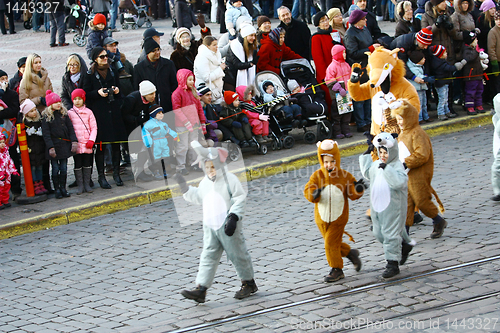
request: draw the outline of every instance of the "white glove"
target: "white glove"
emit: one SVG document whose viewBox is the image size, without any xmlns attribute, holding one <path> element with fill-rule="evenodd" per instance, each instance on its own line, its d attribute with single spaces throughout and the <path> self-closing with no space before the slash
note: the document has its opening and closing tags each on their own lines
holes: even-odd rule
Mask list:
<svg viewBox="0 0 500 333">
<path fill-rule="evenodd" d="M 0 89 L 4 90 L 5 92 L 6 90 L 8 85 L 8 81 L 4 81 L 0 82 Z"/>
<path fill-rule="evenodd" d="M 459 62 L 457 62 L 456 61 L 455 66 L 458 71 L 462 70 L 462 69 L 465 65 L 466 63 L 467 65 L 467 61 L 464 59 Z"/>
<path fill-rule="evenodd" d="M 230 28 L 229 31 L 232 36 L 235 36 L 236 34 L 236 30 L 234 28 Z"/>
<path fill-rule="evenodd" d="M 475 31 L 476 35 L 480 34 L 481 32 L 482 31 L 478 28 L 475 28 Z"/>
<path fill-rule="evenodd" d="M 269 120 L 269 116 L 267 115 L 259 114 L 259 120 L 263 121 L 267 121 Z"/>
</svg>

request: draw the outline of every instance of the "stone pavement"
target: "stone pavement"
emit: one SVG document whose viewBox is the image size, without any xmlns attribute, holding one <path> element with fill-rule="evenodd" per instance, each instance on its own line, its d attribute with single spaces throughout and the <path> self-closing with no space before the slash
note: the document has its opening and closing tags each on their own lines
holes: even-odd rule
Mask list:
<svg viewBox="0 0 500 333">
<path fill-rule="evenodd" d="M 350 246 L 360 249 L 363 267 L 358 273 L 347 260 L 344 269 L 346 278 L 334 284 L 323 283 L 323 278 L 329 271 L 324 254 L 323 241 L 313 220 L 313 206 L 302 197 L 303 186 L 317 165 L 248 182 L 248 199 L 244 231 L 253 261 L 259 292 L 241 302 L 232 298 L 240 283 L 233 268 L 224 255 L 220 263 L 213 287 L 208 290 L 207 303 L 199 305 L 182 298 L 179 292 L 194 285 L 202 243 L 201 221 L 181 228 L 172 199 L 104 216 L 2 240 L 0 246 L 0 331 L 11 332 L 164 332 L 350 289 L 379 282 L 385 264 L 382 247 L 372 236 L 365 214 L 369 199 L 367 195 L 350 204 L 350 221 L 346 229 L 357 242 Z M 427 218 L 411 230 L 411 235 L 418 243 L 399 277 L 407 277 L 454 265 L 500 255 L 499 233 L 498 204 L 491 201 L 490 167 L 492 162 L 492 125 L 466 131 L 434 137 L 435 171 L 433 185 L 444 204 L 449 225 L 442 238 L 434 240 L 429 238 L 433 223 Z M 444 320 L 452 318 L 499 318 L 498 297 L 460 305 L 442 310 L 433 308 L 449 302 L 500 290 L 498 275 L 498 259 L 482 264 L 411 280 L 357 294 L 291 308 L 208 329 L 212 332 L 265 332 L 306 331 L 308 326 L 298 327 L 299 323 L 313 323 L 318 321 L 379 320 L 383 318 L 407 320 L 441 319 L 440 329 L 425 329 L 430 332 L 461 331 L 460 327 L 446 327 Z M 359 177 L 358 155 L 342 158 L 342 167 Z M 428 312 L 412 315 L 416 310 L 434 309 Z"/>
</svg>

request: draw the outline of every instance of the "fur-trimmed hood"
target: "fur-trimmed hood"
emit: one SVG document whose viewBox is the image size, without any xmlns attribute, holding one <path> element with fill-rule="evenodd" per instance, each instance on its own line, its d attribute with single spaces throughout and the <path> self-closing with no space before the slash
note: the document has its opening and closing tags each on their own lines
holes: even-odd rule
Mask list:
<svg viewBox="0 0 500 333">
<path fill-rule="evenodd" d="M 461 14 L 466 14 L 472 12 L 472 11 L 475 7 L 474 1 L 470 0 L 455 0 L 454 3 L 454 7 L 455 11 Z M 468 2 L 469 4 L 467 11 L 465 13 L 462 9 L 462 6 L 461 6 L 463 2 Z"/>
</svg>

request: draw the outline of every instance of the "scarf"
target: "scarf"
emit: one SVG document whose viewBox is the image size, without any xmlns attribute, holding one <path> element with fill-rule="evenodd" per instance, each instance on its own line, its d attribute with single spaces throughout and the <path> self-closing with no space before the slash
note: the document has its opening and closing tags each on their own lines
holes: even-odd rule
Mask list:
<svg viewBox="0 0 500 333">
<path fill-rule="evenodd" d="M 81 75 L 81 73 L 79 72 L 75 74 L 72 74 L 70 77 L 70 78 L 73 83 L 74 84 L 76 85 L 80 79 Z"/>
<path fill-rule="evenodd" d="M 92 65 L 94 73 L 96 70 L 102 78 L 105 79 L 106 79 L 107 73 L 108 73 L 109 65 L 108 63 L 102 66 L 97 65 L 97 63 L 95 63 Z"/>
</svg>

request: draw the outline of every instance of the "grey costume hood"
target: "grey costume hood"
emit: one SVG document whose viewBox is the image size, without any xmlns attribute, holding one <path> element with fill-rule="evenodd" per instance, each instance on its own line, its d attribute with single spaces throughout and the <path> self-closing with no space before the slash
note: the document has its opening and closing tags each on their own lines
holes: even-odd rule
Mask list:
<svg viewBox="0 0 500 333">
<path fill-rule="evenodd" d="M 378 154 L 380 155 L 380 148 L 384 147 L 387 151 L 389 156 L 386 164 L 390 164 L 396 160 L 399 162 L 399 155 L 398 142 L 396 139 L 398 135 L 395 133 L 391 134 L 383 132 L 381 132 L 373 139 L 373 143 L 376 149 Z"/>
</svg>

